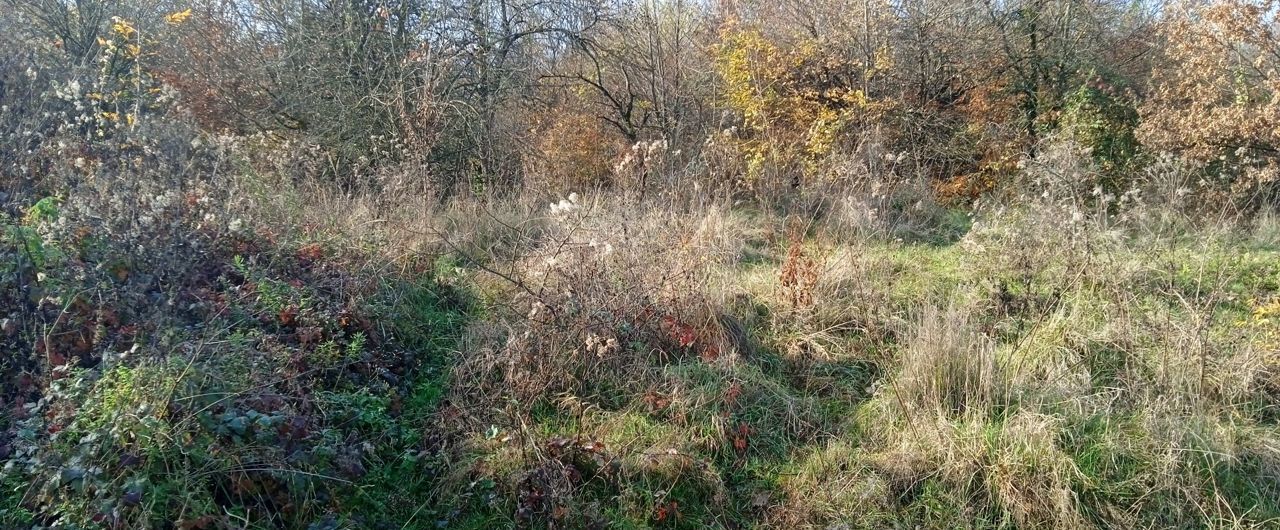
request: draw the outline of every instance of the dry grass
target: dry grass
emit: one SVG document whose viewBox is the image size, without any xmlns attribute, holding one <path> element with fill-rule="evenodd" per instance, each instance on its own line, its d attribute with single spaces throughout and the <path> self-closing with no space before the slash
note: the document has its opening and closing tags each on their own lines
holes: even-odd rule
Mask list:
<svg viewBox="0 0 1280 530">
<path fill-rule="evenodd" d="M 412 414 L 390 419 L 380 404 L 415 400 L 414 390 L 392 392 L 395 398 L 333 390 L 325 406 L 380 412 L 370 417 L 425 436 L 400 449 L 435 466 L 418 490 L 396 490 L 400 474 L 377 485 L 400 499 L 429 499 L 396 516 L 431 517 L 464 526 L 619 527 L 692 527 L 720 524 L 777 528 L 882 527 L 886 526 L 1070 528 L 1140 526 L 1264 528 L 1275 523 L 1280 446 L 1274 390 L 1278 333 L 1266 309 L 1280 294 L 1280 274 L 1270 217 L 1188 231 L 1156 226 L 1172 216 L 1073 214 L 1074 200 L 979 208 L 974 226 L 958 241 L 898 238 L 904 232 L 852 229 L 840 213 L 816 208 L 799 215 L 664 195 L 643 200 L 609 192 L 439 201 L 431 195 L 356 193 L 262 177 L 239 177 L 192 212 L 164 213 L 166 184 L 139 182 L 124 202 L 91 185 L 68 197 L 68 224 L 104 211 L 135 243 L 146 242 L 122 211 L 141 207 L 186 220 L 212 213 L 210 237 L 282 250 L 298 259 L 320 254 L 351 306 L 387 277 L 425 277 L 471 298 L 477 308 L 458 342 L 430 349 L 438 373 Z M 395 321 L 370 323 L 391 341 L 409 335 L 431 344 L 436 327 L 421 327 L 413 294 L 388 292 L 377 303 L 407 310 Z M 173 247 L 186 229 L 176 225 L 147 244 Z M 251 366 L 247 353 L 235 350 L 219 367 Z M 342 453 L 340 458 L 373 466 L 375 457 Z M 262 265 L 293 262 L 258 250 Z M 293 318 L 287 306 L 262 318 Z M 400 458 L 373 451 L 385 466 Z"/>
<path fill-rule="evenodd" d="M 462 445 L 461 454 L 487 455 L 449 481 L 487 477 L 499 483 L 518 522 L 571 525 L 610 520 L 645 525 L 667 525 L 676 512 L 687 523 L 728 518 L 773 527 L 879 526 L 908 520 L 924 526 L 1083 528 L 1110 525 L 1263 527 L 1275 521 L 1274 488 L 1278 434 L 1264 393 L 1268 350 L 1242 327 L 1238 304 L 1276 289 L 1275 269 L 1254 258 L 1234 259 L 1231 248 L 1267 249 L 1265 217 L 1253 243 L 1242 243 L 1231 230 L 1210 229 L 1177 237 L 1141 228 L 1160 216 L 1145 215 L 1107 223 L 1078 222 L 1067 205 L 993 210 L 959 244 L 934 250 L 819 223 L 802 238 L 786 218 L 718 206 L 693 211 L 590 195 L 569 212 L 551 213 L 528 198 L 505 204 L 455 203 L 380 229 L 379 224 L 345 221 L 343 231 L 374 233 L 416 253 L 430 249 L 459 256 L 462 276 L 492 308 L 462 344 L 448 403 L 463 416 L 456 435 L 469 440 L 497 424 L 499 436 Z M 359 219 L 362 210 L 349 205 L 330 209 Z"/>
</svg>

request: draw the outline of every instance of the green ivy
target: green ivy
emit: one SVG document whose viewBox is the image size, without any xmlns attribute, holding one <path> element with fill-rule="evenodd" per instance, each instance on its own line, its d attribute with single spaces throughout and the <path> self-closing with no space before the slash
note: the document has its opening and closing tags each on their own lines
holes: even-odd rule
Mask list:
<svg viewBox="0 0 1280 530">
<path fill-rule="evenodd" d="M 1093 158 L 1103 173 L 1105 186 L 1115 191 L 1123 186 L 1123 179 L 1139 152 L 1139 143 L 1135 134 L 1139 119 L 1136 109 L 1131 102 L 1109 90 L 1100 87 L 1093 83 L 1085 83 L 1067 96 L 1061 127 L 1076 142 L 1090 150 Z"/>
</svg>

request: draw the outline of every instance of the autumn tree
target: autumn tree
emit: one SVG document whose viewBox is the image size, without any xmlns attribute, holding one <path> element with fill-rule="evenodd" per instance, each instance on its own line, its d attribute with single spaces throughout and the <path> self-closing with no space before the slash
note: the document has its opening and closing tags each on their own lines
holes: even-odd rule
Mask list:
<svg viewBox="0 0 1280 530">
<path fill-rule="evenodd" d="M 1177 152 L 1201 164 L 1212 175 L 1218 176 L 1238 195 L 1252 195 L 1271 187 L 1280 175 L 1280 22 L 1277 18 L 1280 2 L 1273 0 L 1220 0 L 1209 3 L 1182 6 L 1165 21 L 1160 34 L 1166 43 L 1165 64 L 1157 71 L 1154 91 L 1142 107 L 1143 123 L 1139 131 L 1142 141 L 1155 148 Z"/>
</svg>

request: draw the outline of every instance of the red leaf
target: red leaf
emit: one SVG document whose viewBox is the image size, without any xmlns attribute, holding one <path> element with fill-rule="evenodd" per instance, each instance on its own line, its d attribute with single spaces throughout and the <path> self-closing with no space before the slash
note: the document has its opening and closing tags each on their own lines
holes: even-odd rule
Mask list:
<svg viewBox="0 0 1280 530">
<path fill-rule="evenodd" d="M 655 511 L 655 522 L 661 522 L 671 518 L 679 518 L 680 514 L 677 502 L 673 501 L 669 502 L 658 506 Z"/>
<path fill-rule="evenodd" d="M 298 314 L 298 309 L 293 305 L 286 307 L 280 311 L 278 316 L 281 324 L 285 326 L 290 326 L 296 323 L 296 319 Z"/>
<path fill-rule="evenodd" d="M 696 334 L 692 327 L 683 324 L 679 329 L 679 335 L 678 333 L 679 342 L 682 347 L 688 347 L 694 344 L 696 340 Z"/>
<path fill-rule="evenodd" d="M 662 327 L 666 333 L 682 347 L 688 347 L 694 344 L 697 340 L 696 331 L 693 327 L 678 320 L 672 316 L 668 315 L 663 317 L 662 322 Z"/>
<path fill-rule="evenodd" d="M 299 248 L 297 254 L 297 255 L 301 260 L 314 262 L 322 258 L 324 254 L 322 246 L 318 243 L 310 243 Z"/>
<path fill-rule="evenodd" d="M 322 330 L 316 327 L 304 327 L 297 330 L 297 338 L 300 343 L 304 345 L 308 345 L 312 343 L 317 342 L 322 338 Z"/>
<path fill-rule="evenodd" d="M 701 356 L 703 360 L 708 361 L 713 361 L 720 356 L 720 348 L 717 344 L 713 343 L 706 346 L 703 350 Z"/>
<path fill-rule="evenodd" d="M 47 358 L 50 365 L 55 367 L 65 365 L 68 361 L 67 357 L 54 350 L 51 348 L 47 348 Z"/>
<path fill-rule="evenodd" d="M 748 447 L 749 443 L 748 439 L 751 432 L 750 426 L 743 422 L 739 424 L 733 437 L 733 444 L 736 452 L 740 455 L 744 454 Z"/>
<path fill-rule="evenodd" d="M 735 381 L 726 391 L 724 398 L 726 405 L 733 407 L 742 393 L 742 387 L 740 382 Z"/>
</svg>

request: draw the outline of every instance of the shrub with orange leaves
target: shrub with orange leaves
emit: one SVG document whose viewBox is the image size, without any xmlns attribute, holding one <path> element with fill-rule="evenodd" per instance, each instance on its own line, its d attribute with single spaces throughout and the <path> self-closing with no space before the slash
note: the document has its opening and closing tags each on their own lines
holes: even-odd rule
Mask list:
<svg viewBox="0 0 1280 530">
<path fill-rule="evenodd" d="M 1155 91 L 1141 108 L 1143 121 L 1138 131 L 1140 139 L 1149 146 L 1179 153 L 1201 163 L 1211 172 L 1220 176 L 1237 196 L 1250 195 L 1280 178 L 1280 95 L 1280 41 L 1276 37 L 1280 29 L 1280 0 L 1219 0 L 1204 5 L 1186 8 L 1163 27 L 1167 62 L 1155 75 Z"/>
<path fill-rule="evenodd" d="M 793 236 L 779 275 L 779 284 L 785 298 L 794 309 L 804 309 L 812 306 L 814 302 L 814 293 L 819 277 L 819 267 L 817 262 L 806 250 L 800 235 Z"/>
<path fill-rule="evenodd" d="M 545 112 L 545 122 L 535 140 L 536 156 L 528 164 L 528 177 L 544 185 L 547 191 L 566 192 L 573 190 L 590 189 L 610 184 L 613 160 L 625 147 L 617 132 L 606 128 L 600 119 L 579 110 L 583 105 L 568 105 Z"/>
</svg>

